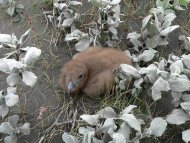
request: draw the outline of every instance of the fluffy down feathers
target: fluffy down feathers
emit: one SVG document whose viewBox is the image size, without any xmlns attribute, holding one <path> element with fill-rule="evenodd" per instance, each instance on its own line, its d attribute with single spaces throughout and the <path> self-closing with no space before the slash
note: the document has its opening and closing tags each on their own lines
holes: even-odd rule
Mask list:
<svg viewBox="0 0 190 143">
<path fill-rule="evenodd" d="M 90 48 L 85 51 L 79 53 L 74 56 L 73 59 L 68 62 L 63 66 L 61 76 L 61 83 L 63 88 L 65 92 L 69 92 L 71 94 L 77 94 L 79 91 L 84 93 L 85 95 L 92 96 L 99 96 L 105 94 L 113 85 L 114 80 L 113 69 L 117 69 L 121 63 L 132 65 L 132 63 L 128 56 L 122 52 L 116 49 L 110 48 Z"/>
</svg>

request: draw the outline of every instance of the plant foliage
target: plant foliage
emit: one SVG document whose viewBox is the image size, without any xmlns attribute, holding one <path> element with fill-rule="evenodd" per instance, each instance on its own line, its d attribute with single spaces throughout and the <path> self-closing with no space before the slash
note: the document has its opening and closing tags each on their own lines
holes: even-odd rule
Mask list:
<svg viewBox="0 0 190 143">
<path fill-rule="evenodd" d="M 22 124 L 18 123 L 19 119 L 19 115 L 8 116 L 9 114 L 10 108 L 12 108 L 18 104 L 19 102 L 18 88 L 20 84 L 21 81 L 27 85 L 33 87 L 37 80 L 37 76 L 32 72 L 30 71 L 31 67 L 34 63 L 39 58 L 41 54 L 41 50 L 35 47 L 28 47 L 30 46 L 23 48 L 22 46 L 26 41 L 28 38 L 31 31 L 30 29 L 24 33 L 20 38 L 18 41 L 17 37 L 13 34 L 12 35 L 4 34 L 0 34 L 0 38 L 1 50 L 5 48 L 10 49 L 13 51 L 11 52 L 6 54 L 4 58 L 0 59 L 0 71 L 5 73 L 8 74 L 6 81 L 8 85 L 6 91 L 0 91 L 0 115 L 3 121 L 0 126 L 0 132 L 4 134 L 8 134 L 9 135 L 4 138 L 4 143 L 16 143 L 17 141 L 17 135 L 20 134 L 29 135 L 30 133 L 30 123 L 26 123 Z M 21 53 L 25 53 L 23 57 L 21 57 Z"/>
</svg>

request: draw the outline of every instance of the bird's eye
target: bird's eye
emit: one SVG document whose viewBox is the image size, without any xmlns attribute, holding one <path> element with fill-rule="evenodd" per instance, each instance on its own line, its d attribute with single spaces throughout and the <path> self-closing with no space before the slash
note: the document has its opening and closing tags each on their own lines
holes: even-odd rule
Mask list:
<svg viewBox="0 0 190 143">
<path fill-rule="evenodd" d="M 82 74 L 78 76 L 79 79 L 83 78 L 83 75 Z"/>
</svg>

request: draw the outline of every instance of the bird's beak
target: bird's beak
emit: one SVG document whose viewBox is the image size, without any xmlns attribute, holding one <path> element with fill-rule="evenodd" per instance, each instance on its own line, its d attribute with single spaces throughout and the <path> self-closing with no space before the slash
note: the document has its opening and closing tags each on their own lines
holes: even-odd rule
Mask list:
<svg viewBox="0 0 190 143">
<path fill-rule="evenodd" d="M 68 90 L 71 91 L 72 91 L 74 87 L 75 87 L 73 82 L 71 81 L 69 81 L 68 86 Z"/>
</svg>

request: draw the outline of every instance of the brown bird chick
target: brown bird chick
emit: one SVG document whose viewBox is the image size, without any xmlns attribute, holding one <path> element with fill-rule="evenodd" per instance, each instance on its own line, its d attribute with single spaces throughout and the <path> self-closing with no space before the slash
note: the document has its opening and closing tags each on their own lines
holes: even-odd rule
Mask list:
<svg viewBox="0 0 190 143">
<path fill-rule="evenodd" d="M 83 92 L 85 95 L 90 96 L 99 96 L 104 94 L 112 87 L 114 82 L 114 78 L 113 69 L 117 69 L 121 63 L 126 64 L 132 65 L 132 62 L 130 58 L 124 53 L 123 52 L 116 49 L 110 48 L 102 48 L 94 47 L 86 50 L 75 55 L 72 60 L 71 60 L 64 65 L 62 69 L 61 78 L 61 83 L 63 88 L 65 92 L 67 92 L 71 94 L 76 94 L 79 92 Z"/>
</svg>

